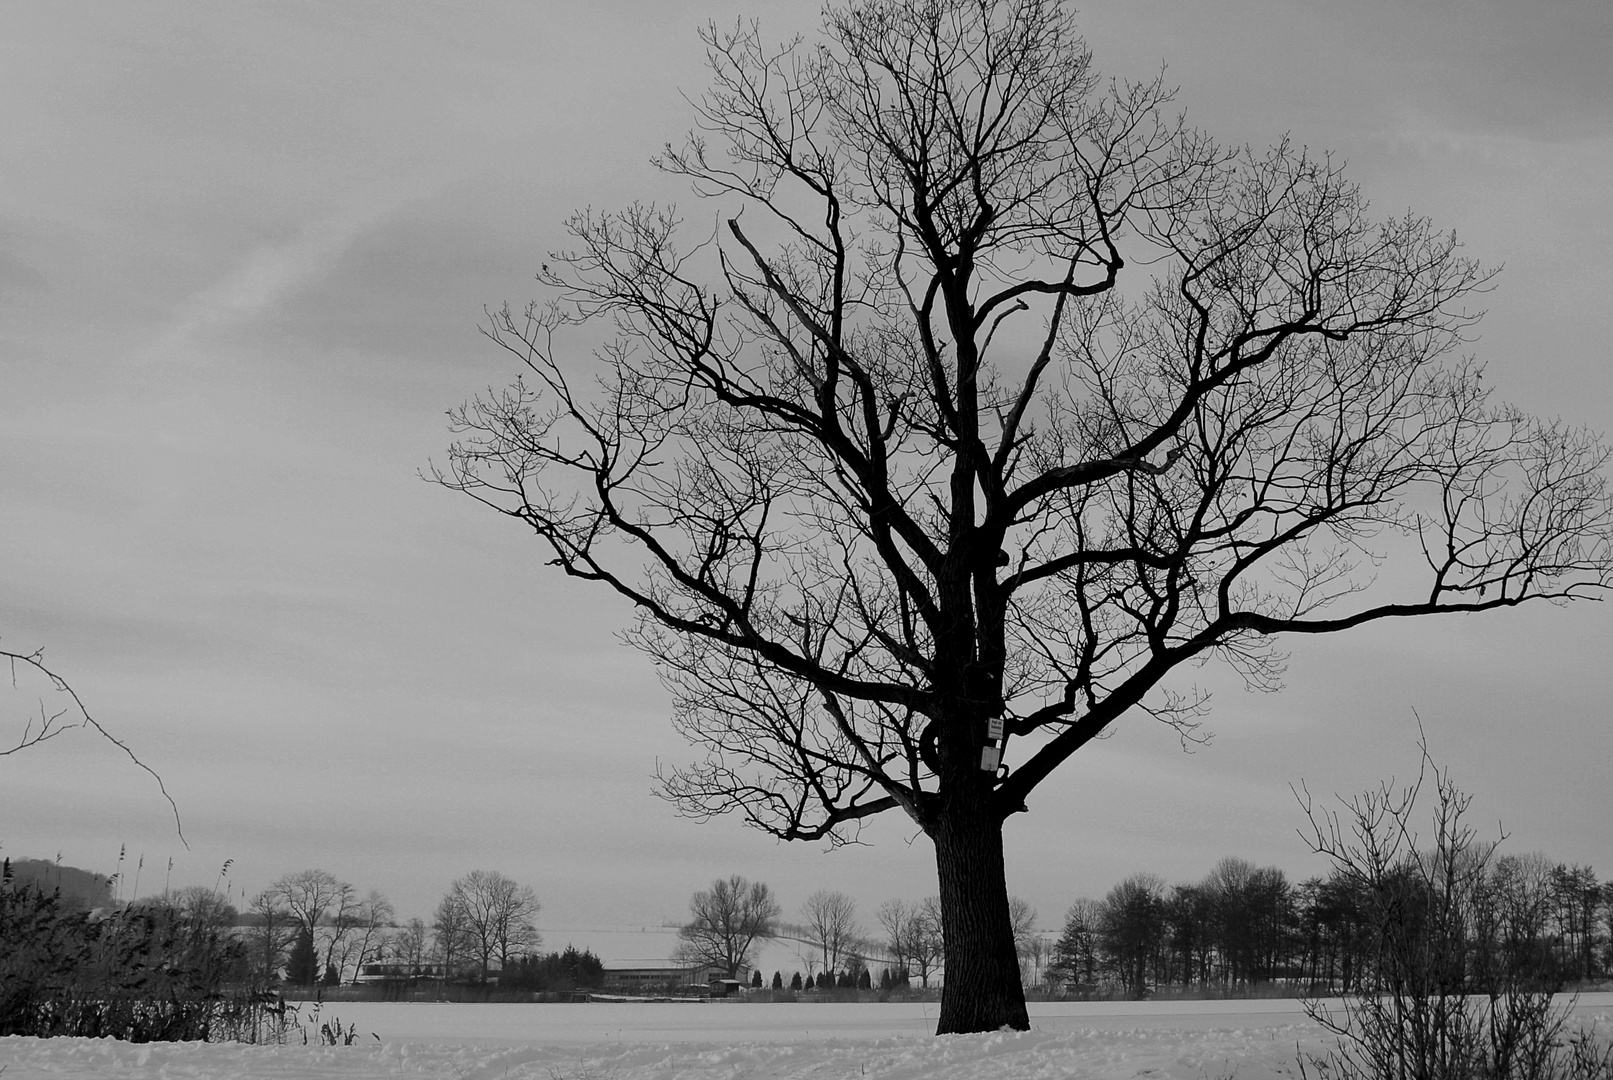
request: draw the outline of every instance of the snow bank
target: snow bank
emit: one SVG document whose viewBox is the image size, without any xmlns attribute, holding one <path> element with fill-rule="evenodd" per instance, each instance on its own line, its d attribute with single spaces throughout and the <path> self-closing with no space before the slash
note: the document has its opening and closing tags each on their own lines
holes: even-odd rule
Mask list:
<svg viewBox="0 0 1613 1080">
<path fill-rule="evenodd" d="M 0 1062 L 5 1080 L 35 1080 L 39 1078 L 266 1080 L 297 1077 L 306 1080 L 343 1080 L 426 1077 L 459 1080 L 733 1080 L 743 1077 L 825 1080 L 977 1080 L 1089 1077 L 1104 1080 L 1218 1080 L 1235 1075 L 1240 1080 L 1280 1080 L 1282 1066 L 1292 1058 L 1295 1039 L 1309 1039 L 1310 1028 L 1291 1025 L 1268 1029 L 1191 1032 L 1163 1030 L 999 1033 L 975 1036 L 905 1036 L 870 1040 L 834 1039 L 763 1042 L 598 1043 L 488 1047 L 471 1044 L 403 1042 L 358 1044 L 351 1047 L 255 1046 L 192 1043 L 133 1045 L 109 1040 L 0 1038 Z"/>
<path fill-rule="evenodd" d="M 900 1005 L 512 1006 L 466 1005 L 373 1005 L 366 1015 L 341 1002 L 325 1012 L 364 1031 L 361 1042 L 349 1047 L 236 1045 L 191 1043 L 135 1045 L 108 1040 L 0 1038 L 0 1076 L 5 1080 L 103 1080 L 407 1080 L 418 1076 L 446 1080 L 804 1080 L 1136 1080 L 1287 1080 L 1297 1047 L 1320 1048 L 1320 1032 L 1297 1011 L 1297 1003 L 1261 1001 L 1034 1006 L 1032 1032 L 938 1037 L 910 1030 L 935 1006 Z M 1613 993 L 1583 998 L 1577 1014 L 1613 1029 Z M 419 1025 L 414 1035 L 371 1034 L 365 1020 L 390 1032 L 413 1019 Z"/>
</svg>

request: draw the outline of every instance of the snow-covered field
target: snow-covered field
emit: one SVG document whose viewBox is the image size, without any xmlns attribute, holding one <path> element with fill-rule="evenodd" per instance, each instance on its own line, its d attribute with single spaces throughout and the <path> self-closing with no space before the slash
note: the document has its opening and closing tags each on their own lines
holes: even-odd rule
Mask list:
<svg viewBox="0 0 1613 1080">
<path fill-rule="evenodd" d="M 1293 1001 L 1268 1001 L 1032 1004 L 1032 1031 L 934 1038 L 934 1004 L 488 1005 L 337 1003 L 322 1016 L 356 1026 L 363 1035 L 353 1046 L 252 1046 L 196 1043 L 132 1045 L 107 1040 L 0 1038 L 0 1079 L 47 1078 L 118 1078 L 122 1080 L 383 1080 L 424 1077 L 446 1080 L 863 1080 L 1064 1080 L 1069 1077 L 1102 1080 L 1275 1080 L 1292 1077 L 1296 1046 L 1321 1047 L 1321 1036 Z M 1613 1032 L 1613 993 L 1582 996 L 1576 1015 Z"/>
</svg>

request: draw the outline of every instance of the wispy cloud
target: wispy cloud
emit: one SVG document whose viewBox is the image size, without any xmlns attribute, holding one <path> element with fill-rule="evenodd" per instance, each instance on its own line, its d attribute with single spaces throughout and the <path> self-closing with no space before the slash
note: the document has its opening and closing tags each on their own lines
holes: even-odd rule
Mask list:
<svg viewBox="0 0 1613 1080">
<path fill-rule="evenodd" d="M 222 276 L 177 304 L 161 334 L 138 351 L 138 359 L 144 363 L 158 363 L 193 357 L 200 346 L 223 335 L 247 327 L 273 314 L 278 306 L 325 277 L 364 234 L 435 188 L 436 184 L 418 184 L 385 198 L 373 200 L 362 210 L 349 210 L 304 222 L 283 239 L 258 244 L 240 256 Z"/>
</svg>

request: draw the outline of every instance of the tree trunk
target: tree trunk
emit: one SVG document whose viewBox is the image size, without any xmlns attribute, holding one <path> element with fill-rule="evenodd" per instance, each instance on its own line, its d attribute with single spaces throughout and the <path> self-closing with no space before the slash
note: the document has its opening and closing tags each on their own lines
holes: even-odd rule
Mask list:
<svg viewBox="0 0 1613 1080">
<path fill-rule="evenodd" d="M 1003 1027 L 1028 1031 L 1029 1022 L 1013 938 L 1005 876 L 1001 821 L 978 801 L 966 797 L 950 800 L 952 806 L 942 811 L 932 836 L 936 852 L 942 917 L 945 975 L 937 1034 L 995 1031 Z"/>
</svg>

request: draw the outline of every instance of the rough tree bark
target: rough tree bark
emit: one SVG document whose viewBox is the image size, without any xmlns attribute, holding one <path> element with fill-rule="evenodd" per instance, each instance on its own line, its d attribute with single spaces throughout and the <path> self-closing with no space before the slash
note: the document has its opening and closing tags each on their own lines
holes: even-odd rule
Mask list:
<svg viewBox="0 0 1613 1080">
<path fill-rule="evenodd" d="M 956 806 L 942 806 L 933 833 L 942 910 L 945 977 L 938 1028 L 942 1033 L 993 1030 L 1005 1026 L 1024 1031 L 1030 1026 L 1009 911 L 1001 823 L 981 805 L 981 791 L 955 796 Z"/>
</svg>

